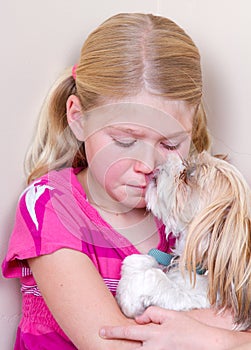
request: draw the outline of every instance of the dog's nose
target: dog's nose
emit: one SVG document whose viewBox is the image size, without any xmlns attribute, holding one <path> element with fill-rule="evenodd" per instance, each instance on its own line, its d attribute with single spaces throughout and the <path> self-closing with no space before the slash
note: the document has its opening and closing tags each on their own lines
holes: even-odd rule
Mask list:
<svg viewBox="0 0 251 350">
<path fill-rule="evenodd" d="M 161 169 L 157 168 L 150 174 L 149 174 L 148 178 L 149 182 L 151 181 L 155 183 L 156 184 L 158 176 L 160 172 L 160 170 Z"/>
</svg>

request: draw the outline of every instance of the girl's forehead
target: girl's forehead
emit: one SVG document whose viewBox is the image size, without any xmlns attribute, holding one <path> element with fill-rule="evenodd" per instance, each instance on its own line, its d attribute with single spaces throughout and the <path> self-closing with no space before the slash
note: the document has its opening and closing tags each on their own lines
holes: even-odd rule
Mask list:
<svg viewBox="0 0 251 350">
<path fill-rule="evenodd" d="M 139 103 L 127 102 L 114 103 L 105 105 L 87 112 L 84 118 L 84 126 L 85 138 L 91 136 L 92 134 L 105 128 L 111 128 L 125 130 L 131 130 L 131 132 L 139 133 L 144 131 L 144 129 L 151 130 L 166 137 L 172 134 L 186 133 L 191 131 L 194 112 L 194 108 L 176 103 L 173 102 L 166 106 L 165 110 L 144 104 Z"/>
<path fill-rule="evenodd" d="M 136 124 L 120 123 L 121 124 L 116 124 L 108 126 L 103 129 L 112 135 L 120 135 L 129 136 L 137 138 L 143 138 L 161 136 L 161 137 L 165 136 L 165 138 L 175 138 L 179 139 L 179 137 L 183 137 L 183 135 L 188 133 L 192 130 L 187 130 L 181 129 L 180 131 L 172 132 L 174 131 L 170 128 L 169 127 L 168 134 L 169 135 L 163 135 L 163 132 L 161 132 L 156 128 L 151 128 Z"/>
</svg>

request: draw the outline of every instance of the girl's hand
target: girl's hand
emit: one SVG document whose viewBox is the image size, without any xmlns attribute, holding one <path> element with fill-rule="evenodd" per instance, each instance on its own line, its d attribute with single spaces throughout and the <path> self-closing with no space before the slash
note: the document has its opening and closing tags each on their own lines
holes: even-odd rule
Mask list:
<svg viewBox="0 0 251 350">
<path fill-rule="evenodd" d="M 205 325 L 199 322 L 182 312 L 171 311 L 162 309 L 157 307 L 149 307 L 142 316 L 135 318 L 139 325 L 124 327 L 106 327 L 99 332 L 104 337 L 109 338 L 137 340 L 142 342 L 142 346 L 136 347 L 134 349 L 155 350 L 166 350 L 170 349 L 175 350 L 187 350 L 191 349 L 196 350 L 202 350 L 202 341 L 208 338 L 208 326 Z"/>
<path fill-rule="evenodd" d="M 112 339 L 125 339 L 141 341 L 143 346 L 137 346 L 133 349 L 156 350 L 166 350 L 170 349 L 175 350 L 201 350 L 212 349 L 217 350 L 230 349 L 235 346 L 251 340 L 251 335 L 248 333 L 237 332 L 210 326 L 205 324 L 190 316 L 190 314 L 185 312 L 180 312 L 167 310 L 156 307 L 149 307 L 141 316 L 136 318 L 138 325 L 122 327 L 105 327 L 100 331 L 100 335 L 105 338 Z"/>
</svg>

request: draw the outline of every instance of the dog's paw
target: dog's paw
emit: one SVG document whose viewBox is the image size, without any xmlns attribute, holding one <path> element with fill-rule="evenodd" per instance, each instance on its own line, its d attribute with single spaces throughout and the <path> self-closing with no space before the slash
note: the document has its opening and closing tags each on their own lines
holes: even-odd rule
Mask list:
<svg viewBox="0 0 251 350">
<path fill-rule="evenodd" d="M 133 297 L 130 295 L 126 293 L 117 293 L 116 295 L 116 299 L 124 315 L 129 318 L 135 318 L 135 317 L 140 315 L 145 311 L 146 307 L 144 302 L 145 301 L 138 298 Z"/>
<path fill-rule="evenodd" d="M 116 297 L 118 303 L 122 311 L 127 317 L 134 318 L 139 315 L 143 313 L 145 309 L 152 305 L 161 306 L 165 301 L 164 297 L 168 291 L 172 289 L 172 281 L 169 280 L 166 275 L 161 269 L 157 268 L 151 268 L 145 271 L 142 271 L 133 275 L 122 276 L 122 277 L 118 285 Z"/>
<path fill-rule="evenodd" d="M 134 254 L 125 258 L 122 266 L 121 275 L 122 275 L 117 288 L 116 297 L 117 301 L 123 312 L 127 317 L 134 317 L 142 313 L 151 303 L 151 296 L 152 292 L 149 293 L 148 278 L 149 273 L 155 275 L 155 271 L 161 271 L 157 262 L 153 257 L 149 255 Z M 151 290 L 153 287 L 151 284 Z"/>
<path fill-rule="evenodd" d="M 122 276 L 126 273 L 133 273 L 143 271 L 145 271 L 154 267 L 154 268 L 159 266 L 155 258 L 149 255 L 139 254 L 133 254 L 131 255 L 126 257 L 123 262 L 122 267 Z"/>
</svg>

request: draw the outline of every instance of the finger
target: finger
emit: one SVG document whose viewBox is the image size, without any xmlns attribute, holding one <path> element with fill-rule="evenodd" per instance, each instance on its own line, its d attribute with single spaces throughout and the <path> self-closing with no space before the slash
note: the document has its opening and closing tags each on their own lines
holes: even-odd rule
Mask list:
<svg viewBox="0 0 251 350">
<path fill-rule="evenodd" d="M 162 323 L 167 321 L 175 316 L 176 312 L 177 311 L 173 311 L 154 306 L 150 306 L 152 307 L 147 308 L 143 314 L 135 318 L 136 322 L 142 325 L 145 324 L 152 322 L 158 324 L 162 324 Z"/>
<path fill-rule="evenodd" d="M 113 339 L 123 339 L 139 341 L 144 341 L 149 338 L 149 332 L 148 327 L 143 326 L 139 325 L 134 325 L 136 326 L 116 326 L 112 327 L 110 326 L 106 326 L 101 329 L 100 330 L 99 334 L 102 338 Z"/>
</svg>

